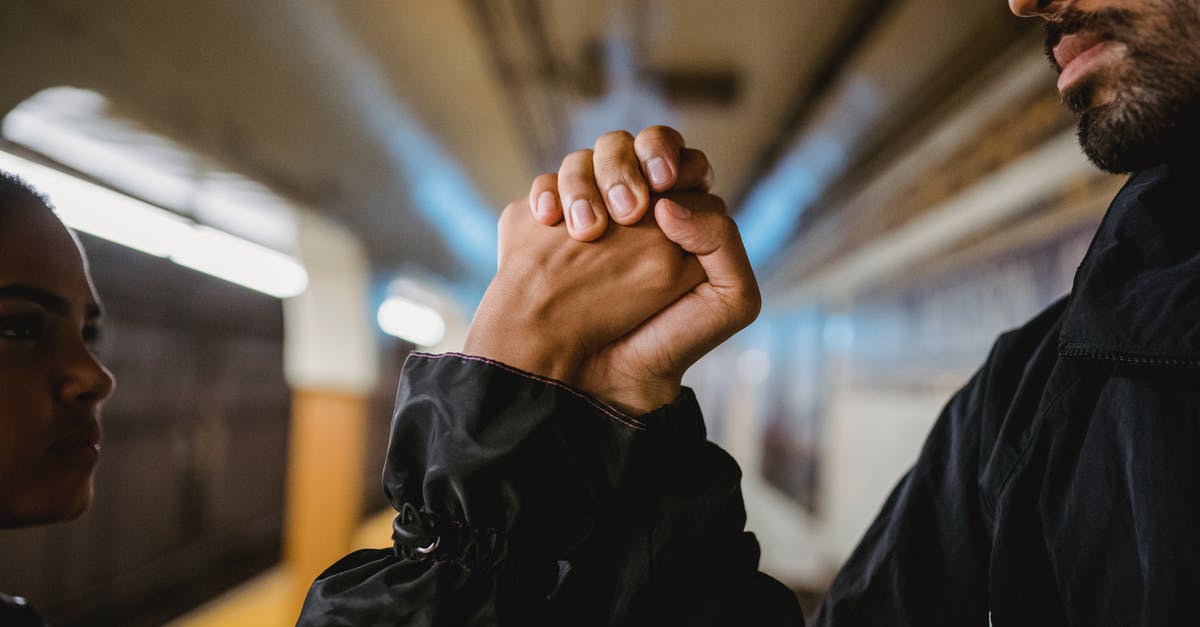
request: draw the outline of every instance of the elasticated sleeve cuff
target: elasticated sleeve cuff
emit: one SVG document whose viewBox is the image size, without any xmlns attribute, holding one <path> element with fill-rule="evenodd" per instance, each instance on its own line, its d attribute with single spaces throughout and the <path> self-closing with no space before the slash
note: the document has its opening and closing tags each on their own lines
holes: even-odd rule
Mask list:
<svg viewBox="0 0 1200 627">
<path fill-rule="evenodd" d="M 352 554 L 321 575 L 311 589 L 300 624 L 350 624 L 366 616 L 386 616 L 390 624 L 535 624 L 563 577 L 563 569 L 576 555 L 604 550 L 595 544 L 620 536 L 622 521 L 651 470 L 704 445 L 704 427 L 690 389 L 675 402 L 641 417 L 629 416 L 569 385 L 472 355 L 413 353 L 406 364 L 399 386 L 383 480 L 388 499 L 397 510 L 392 551 Z"/>
</svg>

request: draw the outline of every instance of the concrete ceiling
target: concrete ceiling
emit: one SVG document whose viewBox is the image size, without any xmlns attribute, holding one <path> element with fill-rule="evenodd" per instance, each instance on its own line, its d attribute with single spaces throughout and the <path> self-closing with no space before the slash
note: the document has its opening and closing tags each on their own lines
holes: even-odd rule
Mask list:
<svg viewBox="0 0 1200 627">
<path fill-rule="evenodd" d="M 660 0 L 653 2 L 606 0 L 255 0 L 194 0 L 185 4 L 155 0 L 6 0 L 0 7 L 0 110 L 7 111 L 41 89 L 61 85 L 85 86 L 109 97 L 116 111 L 347 225 L 362 237 L 380 271 L 411 267 L 453 279 L 468 273 L 455 220 L 440 219 L 453 212 L 497 212 L 508 200 L 523 196 L 532 177 L 603 129 L 667 122 L 683 130 L 692 145 L 705 149 L 716 167 L 719 193 L 741 199 L 817 117 L 822 99 L 842 75 L 865 40 L 898 5 L 925 5 L 937 11 L 943 0 L 817 2 L 813 0 Z M 963 45 L 937 47 L 938 54 L 953 57 L 981 28 L 1003 41 L 1013 25 L 988 18 L 951 37 Z M 877 51 L 874 67 L 921 57 L 922 40 L 897 40 L 887 47 L 895 56 L 882 62 Z M 1001 0 L 955 0 L 958 13 L 1002 14 Z M 898 136 L 915 115 L 910 111 L 880 132 Z"/>
</svg>

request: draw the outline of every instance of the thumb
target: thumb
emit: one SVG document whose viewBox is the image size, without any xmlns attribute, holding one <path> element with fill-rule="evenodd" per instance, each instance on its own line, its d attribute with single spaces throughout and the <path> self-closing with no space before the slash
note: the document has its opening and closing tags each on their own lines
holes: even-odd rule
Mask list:
<svg viewBox="0 0 1200 627">
<path fill-rule="evenodd" d="M 721 211 L 689 209 L 671 199 L 663 198 L 655 204 L 655 219 L 666 236 L 698 259 L 708 279 L 646 322 L 642 327 L 654 330 L 655 341 L 661 348 L 657 353 L 664 356 L 670 364 L 662 364 L 664 370 L 680 375 L 695 361 L 753 321 L 761 310 L 761 295 L 735 223 Z M 707 203 L 688 203 L 703 209 Z"/>
<path fill-rule="evenodd" d="M 724 211 L 723 205 L 716 210 L 708 207 L 713 201 L 721 203 L 717 197 L 705 194 L 696 194 L 708 202 L 690 202 L 697 210 L 690 209 L 669 197 L 660 198 L 655 207 L 655 219 L 667 238 L 697 257 L 708 278 L 707 284 L 717 291 L 732 297 L 749 301 L 757 314 L 761 299 L 755 278 L 736 224 Z"/>
</svg>

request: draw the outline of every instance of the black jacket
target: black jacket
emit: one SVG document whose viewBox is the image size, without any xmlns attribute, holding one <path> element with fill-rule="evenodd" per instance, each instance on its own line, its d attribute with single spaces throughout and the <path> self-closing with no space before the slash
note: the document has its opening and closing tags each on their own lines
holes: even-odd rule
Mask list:
<svg viewBox="0 0 1200 627">
<path fill-rule="evenodd" d="M 1077 275 L 1073 295 L 1054 304 L 1024 327 L 1001 336 L 983 367 L 944 409 L 913 468 L 901 481 L 828 592 L 817 626 L 1092 626 L 1150 627 L 1196 624 L 1195 601 L 1200 595 L 1200 211 L 1196 198 L 1200 167 L 1158 166 L 1134 176 L 1114 201 Z M 398 510 L 394 550 L 358 551 L 332 566 L 314 582 L 299 623 L 307 625 L 803 625 L 796 602 L 781 585 L 757 572 L 758 546 L 746 532 L 736 463 L 706 441 L 692 394 L 650 415 L 631 419 L 562 384 L 466 356 L 417 356 L 409 362 L 401 383 L 384 481 L 389 497 Z"/>
<path fill-rule="evenodd" d="M 913 469 L 900 483 L 831 588 L 817 625 L 985 625 L 1006 626 L 1169 626 L 1198 624 L 1194 603 L 1200 596 L 1200 415 L 1200 206 L 1196 165 L 1155 167 L 1134 176 L 1114 201 L 1077 273 L 1072 296 L 1051 306 L 1023 328 L 1001 336 L 984 366 L 945 408 Z"/>
<path fill-rule="evenodd" d="M 468 355 L 411 355 L 401 380 L 384 477 L 385 490 L 396 511 L 393 550 L 360 550 L 335 563 L 312 584 L 299 621 L 299 625 L 508 625 L 530 627 L 542 625 L 803 624 L 793 596 L 783 585 L 757 572 L 758 544 L 742 528 L 745 516 L 739 491 L 740 472 L 729 455 L 705 440 L 703 421 L 690 391 L 673 404 L 640 418 L 630 418 L 563 384 Z"/>
</svg>

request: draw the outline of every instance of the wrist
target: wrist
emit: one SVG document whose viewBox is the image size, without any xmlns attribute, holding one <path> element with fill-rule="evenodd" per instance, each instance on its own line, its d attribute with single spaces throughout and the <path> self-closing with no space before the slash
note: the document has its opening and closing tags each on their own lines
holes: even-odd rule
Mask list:
<svg viewBox="0 0 1200 627">
<path fill-rule="evenodd" d="M 681 380 L 655 380 L 651 379 L 632 382 L 626 385 L 612 384 L 596 390 L 587 390 L 597 398 L 631 416 L 638 416 L 646 414 L 675 401 L 682 391 Z"/>
<path fill-rule="evenodd" d="M 473 343 L 469 341 L 464 345 L 463 353 L 484 358 L 533 374 L 568 383 L 574 382 L 578 361 L 561 355 L 533 350 L 523 346 L 499 345 L 495 343 Z"/>
<path fill-rule="evenodd" d="M 530 317 L 513 308 L 491 307 L 486 309 L 482 304 L 468 331 L 463 350 L 465 353 L 482 357 L 531 373 L 573 384 L 582 358 L 581 351 L 566 342 L 557 342 L 535 324 L 529 324 Z"/>
</svg>

